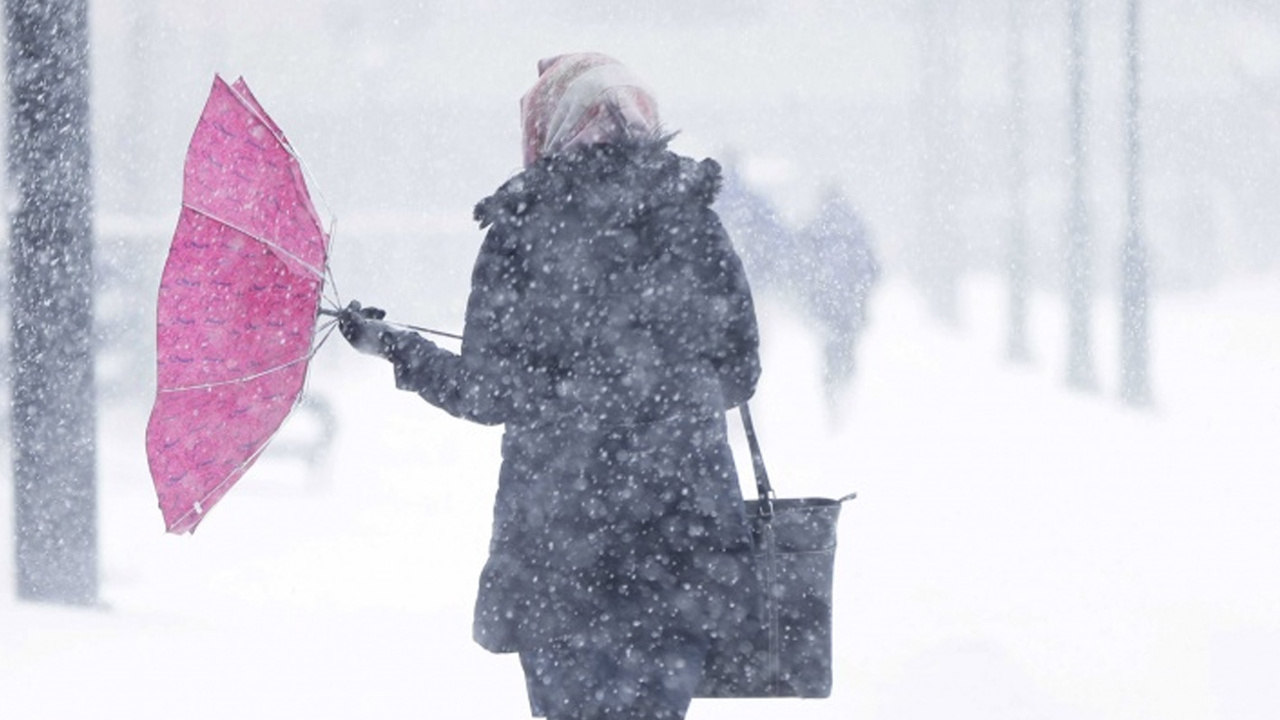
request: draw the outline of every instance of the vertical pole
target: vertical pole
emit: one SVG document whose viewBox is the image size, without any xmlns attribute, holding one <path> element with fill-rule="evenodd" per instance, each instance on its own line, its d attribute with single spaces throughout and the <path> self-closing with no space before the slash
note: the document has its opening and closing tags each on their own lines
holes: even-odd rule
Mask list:
<svg viewBox="0 0 1280 720">
<path fill-rule="evenodd" d="M 98 601 L 95 465 L 96 429 L 92 339 L 92 243 L 87 0 L 5 0 L 10 125 L 9 148 L 12 380 L 12 425 L 17 595 L 23 599 L 87 605 Z"/>
<path fill-rule="evenodd" d="M 1140 19 L 1139 0 L 1128 0 L 1126 34 L 1127 73 L 1126 134 L 1127 143 L 1128 221 L 1126 236 L 1122 246 L 1121 289 L 1121 396 L 1124 402 L 1137 407 L 1150 404 L 1148 338 L 1148 257 L 1144 239 L 1141 197 L 1141 143 L 1140 102 L 1141 76 L 1139 23 Z"/>
<path fill-rule="evenodd" d="M 126 36 L 128 45 L 123 68 L 127 73 L 125 122 L 117 124 L 116 140 L 119 144 L 122 163 L 121 172 L 123 189 L 142 213 L 150 213 L 152 205 L 148 189 L 157 184 L 147 182 L 148 154 L 146 144 L 153 135 L 152 91 L 157 85 L 156 58 L 151 47 L 155 11 L 150 0 L 131 0 L 129 7 L 129 22 Z"/>
<path fill-rule="evenodd" d="M 917 98 L 920 121 L 920 196 L 921 208 L 913 259 L 922 291 L 935 317 L 951 327 L 960 324 L 959 286 L 963 257 L 955 226 L 956 169 L 958 164 L 957 135 L 960 122 L 957 93 L 957 74 L 956 7 L 950 0 L 917 0 L 919 22 L 920 84 Z"/>
<path fill-rule="evenodd" d="M 1010 157 L 1011 173 L 1009 231 L 1007 254 L 1009 290 L 1007 354 L 1014 362 L 1026 362 L 1030 356 L 1027 337 L 1027 326 L 1029 281 L 1027 223 L 1027 125 L 1025 65 L 1023 49 L 1025 28 L 1024 7 L 1025 0 L 1009 0 L 1009 63 L 1011 100 L 1010 113 Z"/>
<path fill-rule="evenodd" d="M 1071 174 L 1065 285 L 1067 292 L 1069 326 L 1067 372 L 1067 382 L 1070 387 L 1080 390 L 1096 390 L 1091 343 L 1091 304 L 1093 288 L 1090 233 L 1086 193 L 1085 153 L 1086 147 L 1085 30 L 1083 0 L 1068 0 L 1070 57 L 1069 66 L 1070 116 L 1070 170 Z"/>
</svg>

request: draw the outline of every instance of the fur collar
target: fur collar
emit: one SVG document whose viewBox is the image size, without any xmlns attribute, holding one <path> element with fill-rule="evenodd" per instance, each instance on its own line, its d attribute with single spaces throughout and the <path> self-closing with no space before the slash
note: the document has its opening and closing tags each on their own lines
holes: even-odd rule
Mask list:
<svg viewBox="0 0 1280 720">
<path fill-rule="evenodd" d="M 505 183 L 491 196 L 477 204 L 473 215 L 483 229 L 491 225 L 521 227 L 535 214 L 575 212 L 607 222 L 630 225 L 654 209 L 693 203 L 709 207 L 721 187 L 721 167 L 712 159 L 697 161 L 674 154 L 667 147 L 669 136 L 633 142 L 587 146 L 541 159 Z"/>
</svg>

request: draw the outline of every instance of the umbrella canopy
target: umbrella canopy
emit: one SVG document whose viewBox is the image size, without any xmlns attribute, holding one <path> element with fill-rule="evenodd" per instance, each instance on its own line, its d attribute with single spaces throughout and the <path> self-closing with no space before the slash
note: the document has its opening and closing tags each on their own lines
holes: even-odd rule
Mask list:
<svg viewBox="0 0 1280 720">
<path fill-rule="evenodd" d="M 327 270 L 328 237 L 311 202 L 297 157 L 277 125 L 267 116 L 242 79 L 230 86 L 217 76 L 187 151 L 182 208 L 161 281 L 157 312 L 157 394 L 147 429 L 147 455 L 167 530 L 172 533 L 192 532 L 211 508 L 252 465 L 302 395 L 308 362 L 314 351 L 317 316 Z"/>
</svg>

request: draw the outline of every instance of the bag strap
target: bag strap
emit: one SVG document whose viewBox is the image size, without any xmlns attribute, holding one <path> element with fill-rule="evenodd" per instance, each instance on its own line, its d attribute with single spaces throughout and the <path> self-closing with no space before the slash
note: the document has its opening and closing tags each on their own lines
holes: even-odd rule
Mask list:
<svg viewBox="0 0 1280 720">
<path fill-rule="evenodd" d="M 775 494 L 770 483 L 764 463 L 760 445 L 752 422 L 748 404 L 744 402 L 738 406 L 739 413 L 751 454 L 757 490 L 759 499 L 758 510 L 760 516 L 764 518 L 771 518 L 773 514 L 773 499 Z"/>
</svg>

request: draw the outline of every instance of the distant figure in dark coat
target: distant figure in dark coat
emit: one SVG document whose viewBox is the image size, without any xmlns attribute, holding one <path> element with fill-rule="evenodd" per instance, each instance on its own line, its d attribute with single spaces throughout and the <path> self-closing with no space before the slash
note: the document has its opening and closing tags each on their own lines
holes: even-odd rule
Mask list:
<svg viewBox="0 0 1280 720">
<path fill-rule="evenodd" d="M 800 233 L 799 246 L 804 258 L 803 282 L 796 285 L 801 288 L 808 315 L 818 324 L 823 340 L 823 383 L 828 404 L 835 411 L 840 396 L 855 372 L 857 343 L 867 323 L 869 299 L 881 273 L 866 226 L 839 188 L 833 186 L 827 190 L 816 216 Z"/>
<path fill-rule="evenodd" d="M 757 587 L 748 566 L 749 530 L 725 429 L 725 411 L 752 396 L 759 374 L 757 326 L 752 299 L 739 258 L 711 206 L 721 181 L 717 163 L 680 157 L 667 150 L 652 98 L 622 65 L 600 54 L 572 54 L 542 61 L 538 81 L 522 101 L 526 168 L 476 207 L 475 216 L 488 231 L 474 269 L 460 355 L 444 350 L 416 333 L 395 329 L 355 303 L 342 313 L 342 332 L 355 347 L 391 360 L 398 386 L 463 419 L 505 426 L 490 556 L 481 576 L 473 636 L 490 651 L 520 653 L 534 715 L 552 718 L 683 718 L 700 676 L 710 637 L 741 622 Z"/>
<path fill-rule="evenodd" d="M 716 200 L 714 207 L 740 251 L 746 271 L 756 287 L 789 294 L 797 266 L 796 251 L 793 234 L 771 202 L 762 194 L 748 185 L 735 161 L 730 160 L 725 166 L 723 188 Z"/>
</svg>

